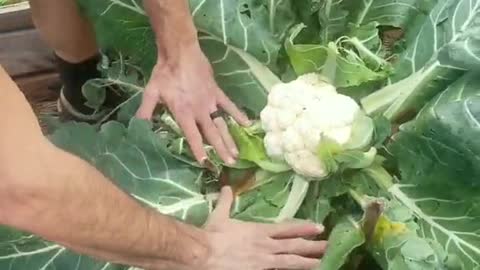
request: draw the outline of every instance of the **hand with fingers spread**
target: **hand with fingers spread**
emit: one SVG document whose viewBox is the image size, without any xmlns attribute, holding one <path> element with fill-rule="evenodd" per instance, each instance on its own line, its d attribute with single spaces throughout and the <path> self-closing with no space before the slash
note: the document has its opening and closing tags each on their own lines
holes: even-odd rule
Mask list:
<svg viewBox="0 0 480 270">
<path fill-rule="evenodd" d="M 236 162 L 238 151 L 225 122 L 220 113 L 224 111 L 233 117 L 240 125 L 250 125 L 249 120 L 222 91 L 215 81 L 210 63 L 200 48 L 198 33 L 190 13 L 189 5 L 187 0 L 145 0 L 143 3 L 155 35 L 157 47 L 157 63 L 153 70 L 150 80 L 144 92 L 142 104 L 137 113 L 137 117 L 144 119 L 150 119 L 157 104 L 161 102 L 166 105 L 183 131 L 195 158 L 202 165 L 208 158 L 203 146 L 204 141 L 213 146 L 220 157 L 226 164 L 232 164 Z"/>
<path fill-rule="evenodd" d="M 327 242 L 306 240 L 305 238 L 313 237 L 323 232 L 323 227 L 309 223 L 260 224 L 237 221 L 229 218 L 230 210 L 233 199 L 231 188 L 223 188 L 216 208 L 205 227 L 211 247 L 210 257 L 205 266 L 197 269 L 216 270 L 252 270 L 275 269 L 312 269 L 319 265 L 321 255 L 325 252 Z"/>
<path fill-rule="evenodd" d="M 224 93 L 215 82 L 211 66 L 201 50 L 198 44 L 192 44 L 189 48 L 185 48 L 173 65 L 163 62 L 156 65 L 153 71 L 150 81 L 145 90 L 142 104 L 137 114 L 140 118 L 146 119 L 150 118 L 158 102 L 164 102 L 181 128 L 197 161 L 203 163 L 207 157 L 203 145 L 204 138 L 213 147 L 224 162 L 230 165 L 234 164 L 238 153 L 237 148 L 228 130 L 227 124 L 219 112 L 224 111 L 229 114 L 239 123 L 243 125 L 249 125 L 249 120 Z"/>
</svg>

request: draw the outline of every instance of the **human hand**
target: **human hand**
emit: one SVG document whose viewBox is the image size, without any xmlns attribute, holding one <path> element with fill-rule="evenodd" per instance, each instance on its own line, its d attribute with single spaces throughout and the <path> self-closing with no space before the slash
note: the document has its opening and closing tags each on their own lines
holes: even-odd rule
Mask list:
<svg viewBox="0 0 480 270">
<path fill-rule="evenodd" d="M 205 227 L 208 237 L 211 250 L 209 258 L 205 266 L 198 269 L 215 270 L 252 270 L 275 269 L 312 269 L 320 263 L 319 257 L 325 252 L 327 241 L 311 241 L 303 238 L 315 236 L 323 232 L 323 227 L 310 223 L 290 224 L 286 223 L 280 224 L 266 224 L 248 223 L 230 219 L 230 210 L 233 200 L 232 190 L 228 188 L 223 188 L 216 209 L 212 214 Z"/>
<path fill-rule="evenodd" d="M 137 113 L 137 117 L 144 119 L 150 119 L 156 106 L 160 102 L 164 103 L 172 113 L 176 121 L 182 130 L 189 144 L 195 159 L 202 164 L 208 158 L 203 147 L 203 137 L 213 147 L 225 163 L 233 165 L 238 154 L 236 145 L 230 134 L 225 120 L 221 117 L 212 117 L 212 113 L 222 110 L 229 114 L 240 124 L 246 126 L 250 124 L 249 120 L 224 93 L 214 80 L 212 68 L 197 42 L 187 46 L 176 55 L 176 59 L 165 59 L 158 62 L 153 71 L 151 78 L 143 94 L 143 101 Z"/>
</svg>

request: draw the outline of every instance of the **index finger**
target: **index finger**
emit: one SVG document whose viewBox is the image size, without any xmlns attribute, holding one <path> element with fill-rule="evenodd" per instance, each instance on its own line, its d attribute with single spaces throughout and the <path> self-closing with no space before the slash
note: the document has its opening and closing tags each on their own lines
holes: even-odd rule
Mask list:
<svg viewBox="0 0 480 270">
<path fill-rule="evenodd" d="M 217 90 L 218 94 L 218 100 L 217 102 L 219 106 L 235 119 L 235 121 L 236 121 L 243 126 L 250 126 L 251 122 L 247 116 L 236 106 L 222 90 L 218 88 Z"/>
<path fill-rule="evenodd" d="M 176 112 L 172 112 L 172 113 L 176 120 L 179 126 L 182 130 L 187 141 L 189 145 L 193 155 L 197 161 L 203 166 L 206 159 L 207 159 L 207 155 L 205 150 L 203 146 L 203 139 L 199 130 L 192 112 Z"/>
<path fill-rule="evenodd" d="M 310 237 L 320 235 L 324 230 L 324 226 L 312 223 L 283 223 L 279 224 L 264 224 L 263 227 L 264 232 L 266 235 L 275 239 L 300 238 Z"/>
</svg>

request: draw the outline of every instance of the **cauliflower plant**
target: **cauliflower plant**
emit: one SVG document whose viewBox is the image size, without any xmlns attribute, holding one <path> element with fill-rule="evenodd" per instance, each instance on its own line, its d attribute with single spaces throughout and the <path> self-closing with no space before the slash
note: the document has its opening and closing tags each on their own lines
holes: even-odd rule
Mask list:
<svg viewBox="0 0 480 270">
<path fill-rule="evenodd" d="M 333 140 L 341 146 L 346 147 L 352 141 L 354 125 L 359 116 L 365 115 L 358 104 L 352 98 L 337 93 L 335 87 L 323 80 L 316 73 L 301 76 L 292 82 L 276 84 L 271 90 L 268 97 L 268 103 L 260 115 L 262 126 L 266 133 L 264 141 L 268 156 L 273 159 L 285 161 L 299 174 L 310 177 L 319 178 L 324 178 L 330 173 L 324 163 L 319 157 L 318 150 L 322 147 L 322 143 Z M 367 141 L 371 139 L 371 134 L 364 134 Z"/>
</svg>

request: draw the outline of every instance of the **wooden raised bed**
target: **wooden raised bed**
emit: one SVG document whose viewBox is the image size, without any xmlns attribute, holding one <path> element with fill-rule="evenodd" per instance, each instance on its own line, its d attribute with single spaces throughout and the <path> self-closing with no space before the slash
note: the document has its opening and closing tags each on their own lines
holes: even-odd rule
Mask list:
<svg viewBox="0 0 480 270">
<path fill-rule="evenodd" d="M 59 88 L 58 76 L 56 73 L 51 50 L 46 45 L 42 40 L 32 21 L 30 8 L 28 2 L 15 4 L 0 8 L 0 63 L 7 71 L 32 103 L 45 101 L 53 99 L 56 92 L 52 90 Z"/>
</svg>

